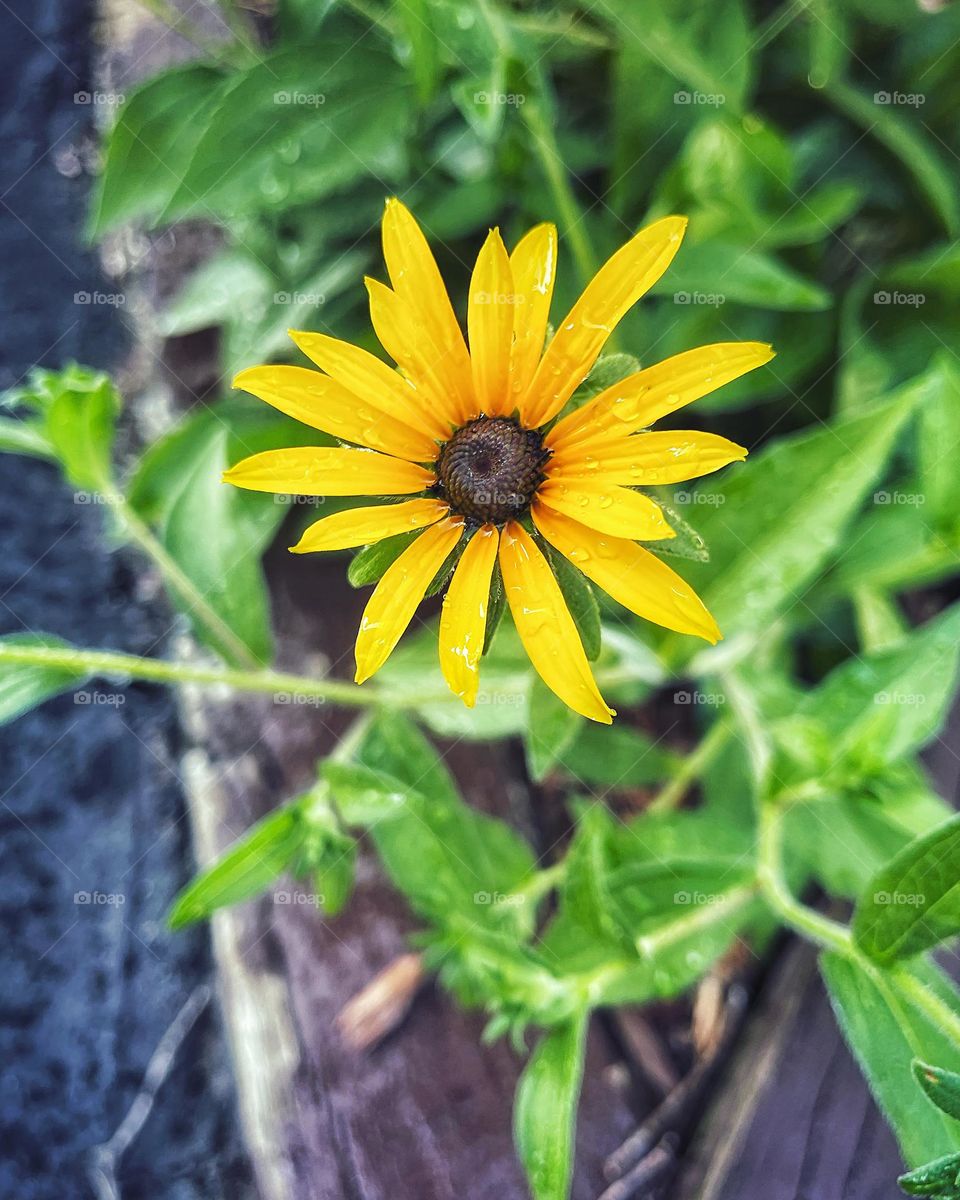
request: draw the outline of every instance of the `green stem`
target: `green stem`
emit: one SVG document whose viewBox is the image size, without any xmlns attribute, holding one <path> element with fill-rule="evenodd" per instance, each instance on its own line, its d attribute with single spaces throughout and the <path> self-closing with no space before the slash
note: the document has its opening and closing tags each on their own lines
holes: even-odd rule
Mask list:
<svg viewBox="0 0 960 1200">
<path fill-rule="evenodd" d="M 848 954 L 852 951 L 852 939 L 847 927 L 826 917 L 804 905 L 793 896 L 784 877 L 782 858 L 782 809 L 768 802 L 760 802 L 758 816 L 757 880 L 769 907 L 789 926 L 824 948 Z"/>
<path fill-rule="evenodd" d="M 953 1042 L 960 1045 L 960 1016 L 918 978 L 902 967 L 895 967 L 883 972 L 915 1006 L 919 1010 L 948 1035 Z"/>
<path fill-rule="evenodd" d="M 550 122 L 545 118 L 541 104 L 534 98 L 529 100 L 519 109 L 530 136 L 532 148 L 541 165 L 562 225 L 564 234 L 571 247 L 583 285 L 587 284 L 596 272 L 598 263 L 585 232 L 583 223 L 584 217 L 577 201 Z"/>
<path fill-rule="evenodd" d="M 672 780 L 659 792 L 647 806 L 646 813 L 661 813 L 671 811 L 680 805 L 691 785 L 702 776 L 721 750 L 727 743 L 733 731 L 733 726 L 729 721 L 717 720 L 693 752 L 684 759 Z"/>
<path fill-rule="evenodd" d="M 366 689 L 341 681 L 317 679 L 269 670 L 248 670 L 225 667 L 207 667 L 97 650 L 22 645 L 0 641 L 0 664 L 41 667 L 60 670 L 83 676 L 95 675 L 113 678 L 128 678 L 166 684 L 191 684 L 207 687 L 229 687 L 238 691 L 283 696 L 284 700 L 329 702 L 348 707 L 372 707 L 383 703 L 383 693 L 376 689 Z M 394 707 L 412 707 L 411 702 L 403 702 Z"/>
<path fill-rule="evenodd" d="M 848 927 L 823 916 L 799 902 L 790 892 L 783 875 L 781 848 L 782 826 L 782 809 L 768 803 L 761 805 L 759 815 L 758 880 L 761 890 L 771 909 L 781 917 L 786 924 L 824 949 L 838 953 L 853 961 L 883 989 L 891 985 L 910 1003 L 955 1042 L 960 1045 L 960 1015 L 907 968 L 900 965 L 882 968 L 861 953 L 854 943 Z"/>
<path fill-rule="evenodd" d="M 255 669 L 261 666 L 253 652 L 211 606 L 197 587 L 119 491 L 108 486 L 102 489 L 111 501 L 112 507 L 130 540 L 140 548 L 155 564 L 169 587 L 186 607 L 192 618 L 209 632 L 217 644 L 233 664 Z"/>
</svg>

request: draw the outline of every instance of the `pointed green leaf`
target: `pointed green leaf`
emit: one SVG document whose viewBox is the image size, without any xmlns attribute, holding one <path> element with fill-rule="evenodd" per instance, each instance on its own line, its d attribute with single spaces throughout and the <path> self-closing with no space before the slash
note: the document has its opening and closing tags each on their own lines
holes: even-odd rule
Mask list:
<svg viewBox="0 0 960 1200">
<path fill-rule="evenodd" d="M 178 929 L 208 917 L 217 909 L 249 899 L 263 892 L 294 860 L 302 844 L 305 828 L 298 805 L 292 804 L 273 812 L 259 822 L 211 866 L 202 872 L 183 889 L 174 902 L 167 919 L 171 928 Z"/>
<path fill-rule="evenodd" d="M 918 1103 L 918 1097 L 909 1084 L 911 1063 L 915 1057 L 950 1064 L 951 1069 L 960 1068 L 960 1049 L 914 1005 L 894 976 L 846 955 L 830 953 L 821 957 L 821 969 L 840 1026 L 867 1079 L 874 1097 L 892 1125 L 907 1163 L 914 1167 L 929 1161 L 931 1157 L 960 1150 L 960 1125 L 930 1105 Z M 919 960 L 908 968 L 922 985 L 932 989 L 956 1010 L 957 997 L 953 987 L 938 970 Z"/>
<path fill-rule="evenodd" d="M 930 1100 L 941 1110 L 956 1119 L 960 1121 L 960 1074 L 937 1067 L 918 1060 L 912 1064 L 915 1077 Z"/>
<path fill-rule="evenodd" d="M 546 1033 L 534 1052 L 519 1081 L 514 1108 L 514 1135 L 518 1153 L 524 1166 L 532 1195 L 537 1200 L 566 1200 L 569 1194 L 573 1165 L 575 1125 L 583 1072 L 586 1039 L 589 1017 L 586 1012 L 580 1012 L 568 1023 Z"/>
<path fill-rule="evenodd" d="M 859 900 L 853 922 L 855 943 L 874 961 L 886 964 L 916 955 L 960 934 L 960 820 L 958 816 L 912 842 L 872 878 Z"/>
<path fill-rule="evenodd" d="M 73 689 L 84 683 L 88 675 L 54 666 L 23 665 L 5 662 L 0 658 L 0 726 L 13 720 L 52 697 Z M 46 635 L 17 635 L 0 637 L 0 644 L 12 646 L 74 649 L 68 643 Z"/>
</svg>

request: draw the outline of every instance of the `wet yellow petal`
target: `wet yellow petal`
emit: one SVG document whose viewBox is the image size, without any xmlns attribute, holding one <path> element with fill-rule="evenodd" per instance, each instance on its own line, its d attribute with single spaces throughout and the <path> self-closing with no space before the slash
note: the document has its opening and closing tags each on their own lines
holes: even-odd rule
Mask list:
<svg viewBox="0 0 960 1200">
<path fill-rule="evenodd" d="M 735 461 L 741 461 L 748 455 L 745 448 L 719 435 L 687 430 L 639 433 L 625 437 L 612 434 L 603 439 L 592 439 L 556 453 L 550 462 L 550 477 L 571 481 L 577 479 L 594 479 L 609 483 L 637 486 L 668 484 L 696 478 L 717 470 Z"/>
<path fill-rule="evenodd" d="M 630 376 L 602 392 L 592 400 L 558 422 L 547 438 L 547 444 L 556 451 L 574 442 L 600 435 L 606 430 L 628 434 L 653 424 L 657 419 L 704 396 L 772 359 L 775 353 L 769 344 L 754 342 L 734 342 L 708 345 L 676 355 Z"/>
<path fill-rule="evenodd" d="M 258 366 L 243 371 L 233 380 L 233 386 L 249 392 L 298 421 L 350 442 L 412 461 L 432 461 L 436 455 L 436 445 L 428 436 L 400 420 L 382 411 L 371 401 L 359 398 L 331 378 L 311 369 L 289 366 Z"/>
<path fill-rule="evenodd" d="M 446 504 L 431 498 L 419 498 L 399 503 L 348 510 L 333 514 L 314 523 L 305 530 L 299 542 L 290 548 L 295 554 L 337 550 L 372 544 L 388 537 L 428 526 L 440 520 L 449 510 Z"/>
<path fill-rule="evenodd" d="M 599 533 L 536 502 L 532 510 L 534 522 L 542 536 L 572 562 L 590 579 L 623 606 L 645 619 L 672 630 L 695 635 L 715 644 L 722 636 L 713 618 L 690 586 L 675 572 L 652 553 L 628 540 Z"/>
<path fill-rule="evenodd" d="M 435 481 L 434 473 L 419 465 L 371 451 L 351 448 L 299 447 L 262 452 L 244 459 L 223 474 L 224 481 L 249 490 L 296 495 L 321 496 L 400 495 L 423 491 Z"/>
<path fill-rule="evenodd" d="M 459 423 L 459 410 L 454 398 L 448 391 L 437 368 L 437 357 L 433 342 L 427 335 L 423 326 L 415 321 L 412 309 L 394 292 L 383 284 L 368 277 L 365 281 L 369 297 L 371 323 L 383 347 L 411 380 L 418 392 L 426 398 L 428 407 L 443 430 L 442 437 L 449 436 L 450 429 Z"/>
<path fill-rule="evenodd" d="M 509 371 L 515 307 L 510 262 L 498 229 L 493 229 L 489 233 L 476 261 L 470 284 L 468 306 L 468 331 L 474 391 L 480 411 L 491 416 L 509 415 L 514 405 L 509 389 Z"/>
<path fill-rule="evenodd" d="M 530 428 L 549 422 L 557 414 L 589 372 L 608 337 L 627 311 L 664 273 L 678 249 L 687 223 L 685 218 L 671 216 L 658 221 L 643 229 L 604 264 L 560 324 L 542 359 L 529 388 L 520 405 L 522 420 Z"/>
<path fill-rule="evenodd" d="M 371 676 L 384 664 L 410 622 L 426 590 L 449 553 L 453 550 L 463 533 L 464 523 L 461 518 L 447 518 L 425 530 L 399 557 L 388 569 L 378 583 L 365 609 L 356 641 L 356 682 L 361 683 Z"/>
<path fill-rule="evenodd" d="M 485 639 L 488 601 L 492 574 L 497 555 L 499 535 L 494 525 L 485 525 L 475 533 L 463 552 L 444 599 L 439 630 L 439 653 L 442 672 L 451 690 L 469 707 L 474 707 L 478 688 L 480 659 Z"/>
<path fill-rule="evenodd" d="M 424 394 L 419 392 L 395 370 L 373 354 L 359 347 L 321 333 L 290 330 L 289 335 L 302 352 L 324 372 L 361 399 L 370 398 L 379 408 L 408 423 L 431 438 L 445 438 L 449 433 L 449 426 Z"/>
<path fill-rule="evenodd" d="M 660 540 L 674 537 L 675 533 L 667 523 L 658 505 L 646 495 L 621 486 L 600 481 L 555 479 L 551 477 L 538 489 L 537 498 L 549 507 L 601 532 L 633 540 Z"/>
<path fill-rule="evenodd" d="M 547 561 L 532 539 L 517 522 L 507 522 L 500 543 L 499 558 L 507 599 L 522 643 L 535 668 L 545 683 L 563 702 L 582 715 L 602 723 L 610 724 L 614 711 L 605 704 L 595 682 L 575 624 L 566 606 L 560 587 Z"/>
<path fill-rule="evenodd" d="M 383 252 L 393 289 L 411 310 L 415 324 L 421 326 L 434 348 L 435 368 L 455 406 L 459 420 L 469 419 L 476 405 L 472 389 L 470 361 L 465 341 L 433 254 L 417 222 L 404 204 L 394 198 L 387 201 L 382 226 Z"/>
<path fill-rule="evenodd" d="M 511 356 L 511 411 L 532 380 L 543 349 L 556 275 L 557 253 L 557 232 L 554 224 L 544 223 L 533 228 L 520 240 L 510 257 L 514 293 L 517 299 L 514 316 L 514 340 Z"/>
</svg>

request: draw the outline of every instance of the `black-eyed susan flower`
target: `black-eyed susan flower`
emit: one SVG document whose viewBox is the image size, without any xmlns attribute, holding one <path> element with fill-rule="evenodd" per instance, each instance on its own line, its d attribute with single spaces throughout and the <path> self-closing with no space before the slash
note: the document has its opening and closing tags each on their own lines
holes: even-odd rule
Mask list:
<svg viewBox="0 0 960 1200">
<path fill-rule="evenodd" d="M 634 373 L 571 411 L 564 411 L 623 315 L 664 273 L 681 243 L 686 219 L 669 216 L 640 231 L 602 266 L 545 346 L 558 255 L 554 225 L 537 225 L 508 253 L 497 229 L 491 231 L 477 258 L 469 289 L 465 340 L 428 242 L 406 206 L 391 199 L 383 221 L 383 248 L 391 286 L 367 279 L 372 325 L 399 372 L 367 351 L 323 334 L 291 331 L 291 338 L 320 371 L 294 366 L 259 366 L 241 372 L 234 385 L 346 444 L 339 447 L 282 449 L 254 455 L 227 471 L 225 479 L 241 488 L 306 495 L 392 497 L 397 502 L 339 512 L 311 524 L 293 550 L 299 553 L 361 547 L 408 531 L 421 531 L 387 568 L 366 605 L 356 643 L 356 681 L 361 684 L 385 663 L 434 580 L 455 562 L 440 619 L 439 660 L 449 687 L 471 707 L 475 702 L 491 589 L 498 571 L 523 646 L 545 682 L 570 708 L 607 724 L 614 714 L 602 699 L 546 549 L 546 543 L 627 609 L 666 628 L 717 642 L 721 632 L 699 598 L 681 577 L 640 543 L 675 536 L 658 505 L 637 487 L 690 480 L 745 457 L 746 450 L 721 436 L 693 431 L 647 432 L 657 420 L 771 359 L 773 351 L 761 343 L 721 343 L 694 349 Z"/>
</svg>

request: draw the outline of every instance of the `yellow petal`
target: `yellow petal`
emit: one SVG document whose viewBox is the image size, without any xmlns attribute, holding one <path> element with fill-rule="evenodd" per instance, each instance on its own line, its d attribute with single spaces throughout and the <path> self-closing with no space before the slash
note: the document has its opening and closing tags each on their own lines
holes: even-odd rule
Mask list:
<svg viewBox="0 0 960 1200">
<path fill-rule="evenodd" d="M 547 438 L 547 444 L 556 451 L 576 441 L 598 435 L 607 430 L 628 434 L 649 426 L 661 417 L 704 396 L 772 359 L 775 353 L 769 344 L 753 342 L 734 342 L 708 345 L 684 352 L 637 372 L 602 392 L 592 400 L 558 422 Z"/>
<path fill-rule="evenodd" d="M 423 491 L 436 480 L 433 472 L 413 463 L 371 451 L 351 448 L 298 447 L 263 452 L 244 459 L 223 474 L 224 481 L 249 490 L 309 496 L 400 495 Z"/>
<path fill-rule="evenodd" d="M 549 564 L 532 539 L 517 522 L 507 522 L 500 543 L 499 558 L 507 599 L 522 643 L 535 668 L 548 687 L 565 703 L 581 715 L 609 725 L 615 712 L 605 704 L 595 682 L 574 621 L 567 608 L 560 588 Z"/>
<path fill-rule="evenodd" d="M 625 437 L 611 434 L 602 439 L 593 439 L 556 453 L 550 462 L 550 477 L 567 480 L 592 479 L 609 483 L 637 486 L 667 484 L 692 479 L 709 473 L 748 456 L 745 448 L 721 436 L 709 433 L 688 430 L 639 433 Z"/>
<path fill-rule="evenodd" d="M 356 641 L 356 682 L 361 683 L 371 676 L 384 664 L 408 625 L 427 588 L 448 555 L 455 547 L 463 532 L 465 522 L 460 518 L 447 518 L 425 530 L 399 557 L 388 569 L 378 583 L 365 609 Z"/>
<path fill-rule="evenodd" d="M 674 537 L 675 533 L 667 523 L 658 505 L 647 496 L 628 488 L 600 481 L 555 479 L 551 477 L 538 489 L 537 498 L 553 509 L 604 533 L 633 540 L 661 540 Z"/>
<path fill-rule="evenodd" d="M 465 341 L 433 254 L 418 224 L 404 204 L 394 198 L 387 201 L 382 226 L 383 252 L 393 289 L 411 309 L 415 324 L 420 325 L 433 345 L 436 370 L 455 406 L 459 422 L 470 418 L 476 405 L 472 389 L 470 361 Z"/>
<path fill-rule="evenodd" d="M 369 297 L 371 322 L 381 344 L 427 400 L 429 409 L 444 432 L 440 436 L 446 438 L 453 427 L 460 423 L 458 407 L 438 371 L 436 351 L 422 324 L 415 321 L 413 310 L 394 292 L 383 284 L 368 277 L 365 281 Z"/>
<path fill-rule="evenodd" d="M 302 352 L 324 372 L 361 399 L 371 398 L 377 407 L 406 422 L 433 439 L 445 439 L 449 434 L 449 426 L 430 404 L 429 398 L 419 392 L 395 370 L 373 354 L 359 347 L 321 333 L 290 330 L 289 335 Z"/>
<path fill-rule="evenodd" d="M 664 218 L 643 229 L 603 265 L 559 326 L 543 357 L 520 407 L 523 423 L 529 427 L 537 427 L 551 420 L 560 410 L 589 372 L 607 339 L 626 312 L 664 273 L 678 249 L 687 223 L 685 218 L 673 216 Z"/>
<path fill-rule="evenodd" d="M 247 391 L 295 419 L 346 441 L 416 462 L 431 461 L 436 457 L 436 445 L 428 436 L 381 410 L 372 401 L 360 399 L 331 378 L 311 369 L 289 366 L 258 366 L 243 371 L 233 380 L 233 386 Z"/>
<path fill-rule="evenodd" d="M 513 334 L 515 300 L 509 259 L 498 229 L 492 229 L 478 255 L 470 284 L 468 306 L 468 329 L 474 391 L 480 411 L 491 416 L 509 415 L 513 408 L 513 400 L 509 390 L 510 353 Z"/>
<path fill-rule="evenodd" d="M 543 349 L 556 275 L 557 253 L 557 231 L 553 224 L 545 223 L 532 228 L 519 242 L 510 257 L 514 293 L 517 298 L 514 316 L 514 339 L 511 356 L 511 412 L 518 399 L 530 385 Z"/>
<path fill-rule="evenodd" d="M 314 523 L 305 530 L 299 542 L 289 549 L 296 554 L 337 550 L 372 544 L 388 537 L 428 526 L 440 520 L 449 510 L 446 504 L 430 498 L 419 498 L 400 503 L 353 509 L 333 514 Z"/>
<path fill-rule="evenodd" d="M 439 650 L 442 672 L 451 690 L 470 708 L 474 707 L 478 688 L 480 659 L 485 639 L 487 612 L 492 573 L 498 550 L 499 534 L 493 525 L 485 525 L 475 533 L 462 554 L 443 602 L 439 634 Z"/>
<path fill-rule="evenodd" d="M 534 523 L 544 538 L 579 568 L 585 575 L 622 605 L 643 618 L 669 629 L 698 636 L 715 644 L 722 636 L 713 618 L 690 586 L 674 571 L 653 554 L 629 540 L 599 533 L 536 502 L 532 510 Z"/>
</svg>

